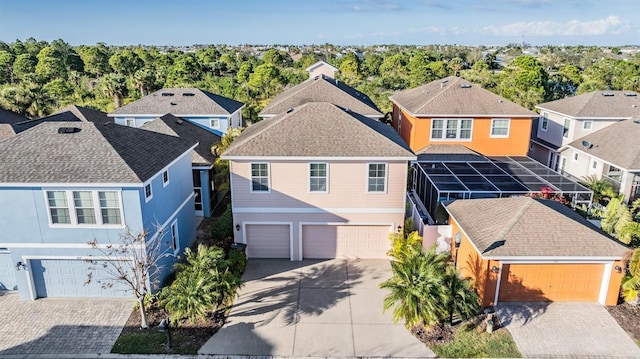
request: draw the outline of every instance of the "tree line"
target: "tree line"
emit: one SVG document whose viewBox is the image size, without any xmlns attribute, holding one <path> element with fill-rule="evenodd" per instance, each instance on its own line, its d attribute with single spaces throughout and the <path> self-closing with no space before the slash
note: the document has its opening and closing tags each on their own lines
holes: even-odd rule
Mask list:
<svg viewBox="0 0 640 359">
<path fill-rule="evenodd" d="M 457 75 L 530 109 L 540 103 L 596 90 L 619 90 L 640 91 L 640 54 L 622 57 L 617 48 L 543 46 L 535 56 L 523 54 L 523 47 L 512 45 L 493 49 L 452 45 L 408 46 L 392 45 L 376 47 L 340 47 L 328 44 L 300 47 L 277 46 L 270 48 L 250 46 L 200 45 L 189 51 L 148 46 L 111 46 L 104 44 L 72 46 L 61 39 L 48 42 L 31 38 L 10 43 L 0 42 L 0 107 L 34 118 L 45 116 L 65 106 L 72 104 L 89 107 L 107 112 L 164 87 L 195 87 L 247 103 L 243 117 L 253 121 L 258 120 L 257 114 L 276 94 L 307 79 L 306 68 L 321 59 L 340 69 L 337 78 L 365 93 L 386 113 L 392 109 L 388 96 L 395 92 L 411 88 L 451 75 Z"/>
</svg>

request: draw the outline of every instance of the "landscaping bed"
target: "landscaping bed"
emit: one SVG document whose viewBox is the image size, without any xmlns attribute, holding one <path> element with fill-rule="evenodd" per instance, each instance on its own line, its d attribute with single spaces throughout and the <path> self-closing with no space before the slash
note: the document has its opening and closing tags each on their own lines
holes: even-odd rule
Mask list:
<svg viewBox="0 0 640 359">
<path fill-rule="evenodd" d="M 634 340 L 640 346 L 640 307 L 632 305 L 628 303 L 623 303 L 616 306 L 610 306 L 606 307 L 610 314 L 617 322 Z"/>
</svg>

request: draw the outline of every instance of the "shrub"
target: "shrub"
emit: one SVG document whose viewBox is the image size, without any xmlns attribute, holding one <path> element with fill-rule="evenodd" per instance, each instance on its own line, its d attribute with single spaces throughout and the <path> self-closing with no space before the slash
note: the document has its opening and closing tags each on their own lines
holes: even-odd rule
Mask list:
<svg viewBox="0 0 640 359">
<path fill-rule="evenodd" d="M 232 272 L 239 275 L 243 274 L 246 267 L 247 261 L 246 253 L 243 251 L 235 249 L 231 249 L 228 254 L 229 267 Z"/>
<path fill-rule="evenodd" d="M 230 205 L 227 208 L 214 224 L 211 231 L 212 238 L 216 246 L 220 247 L 228 251 L 230 245 L 233 241 L 233 216 L 232 211 Z"/>
</svg>

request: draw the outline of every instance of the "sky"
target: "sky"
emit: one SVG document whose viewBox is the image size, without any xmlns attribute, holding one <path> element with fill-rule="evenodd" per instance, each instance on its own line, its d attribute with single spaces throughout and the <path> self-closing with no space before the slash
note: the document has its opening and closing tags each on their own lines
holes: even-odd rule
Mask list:
<svg viewBox="0 0 640 359">
<path fill-rule="evenodd" d="M 0 41 L 9 42 L 30 38 L 48 41 L 61 39 L 73 45 L 91 45 L 101 41 L 110 45 L 173 45 L 218 44 L 304 45 L 314 44 L 357 45 L 393 44 L 414 45 L 447 44 L 470 45 L 501 45 L 524 42 L 533 45 L 584 45 L 607 46 L 640 45 L 640 0 L 288 0 L 0 0 Z"/>
</svg>

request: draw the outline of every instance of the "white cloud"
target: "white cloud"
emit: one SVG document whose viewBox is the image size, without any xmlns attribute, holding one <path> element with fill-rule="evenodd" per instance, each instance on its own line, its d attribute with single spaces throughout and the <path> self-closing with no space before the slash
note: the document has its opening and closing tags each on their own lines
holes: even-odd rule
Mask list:
<svg viewBox="0 0 640 359">
<path fill-rule="evenodd" d="M 619 16 L 609 16 L 605 18 L 589 21 L 583 21 L 573 20 L 566 22 L 547 21 L 527 22 L 519 22 L 498 26 L 487 26 L 482 28 L 483 31 L 495 35 L 506 35 L 523 34 L 537 36 L 576 36 L 613 35 L 623 33 L 629 30 L 630 26 L 629 22 L 620 20 Z"/>
</svg>

